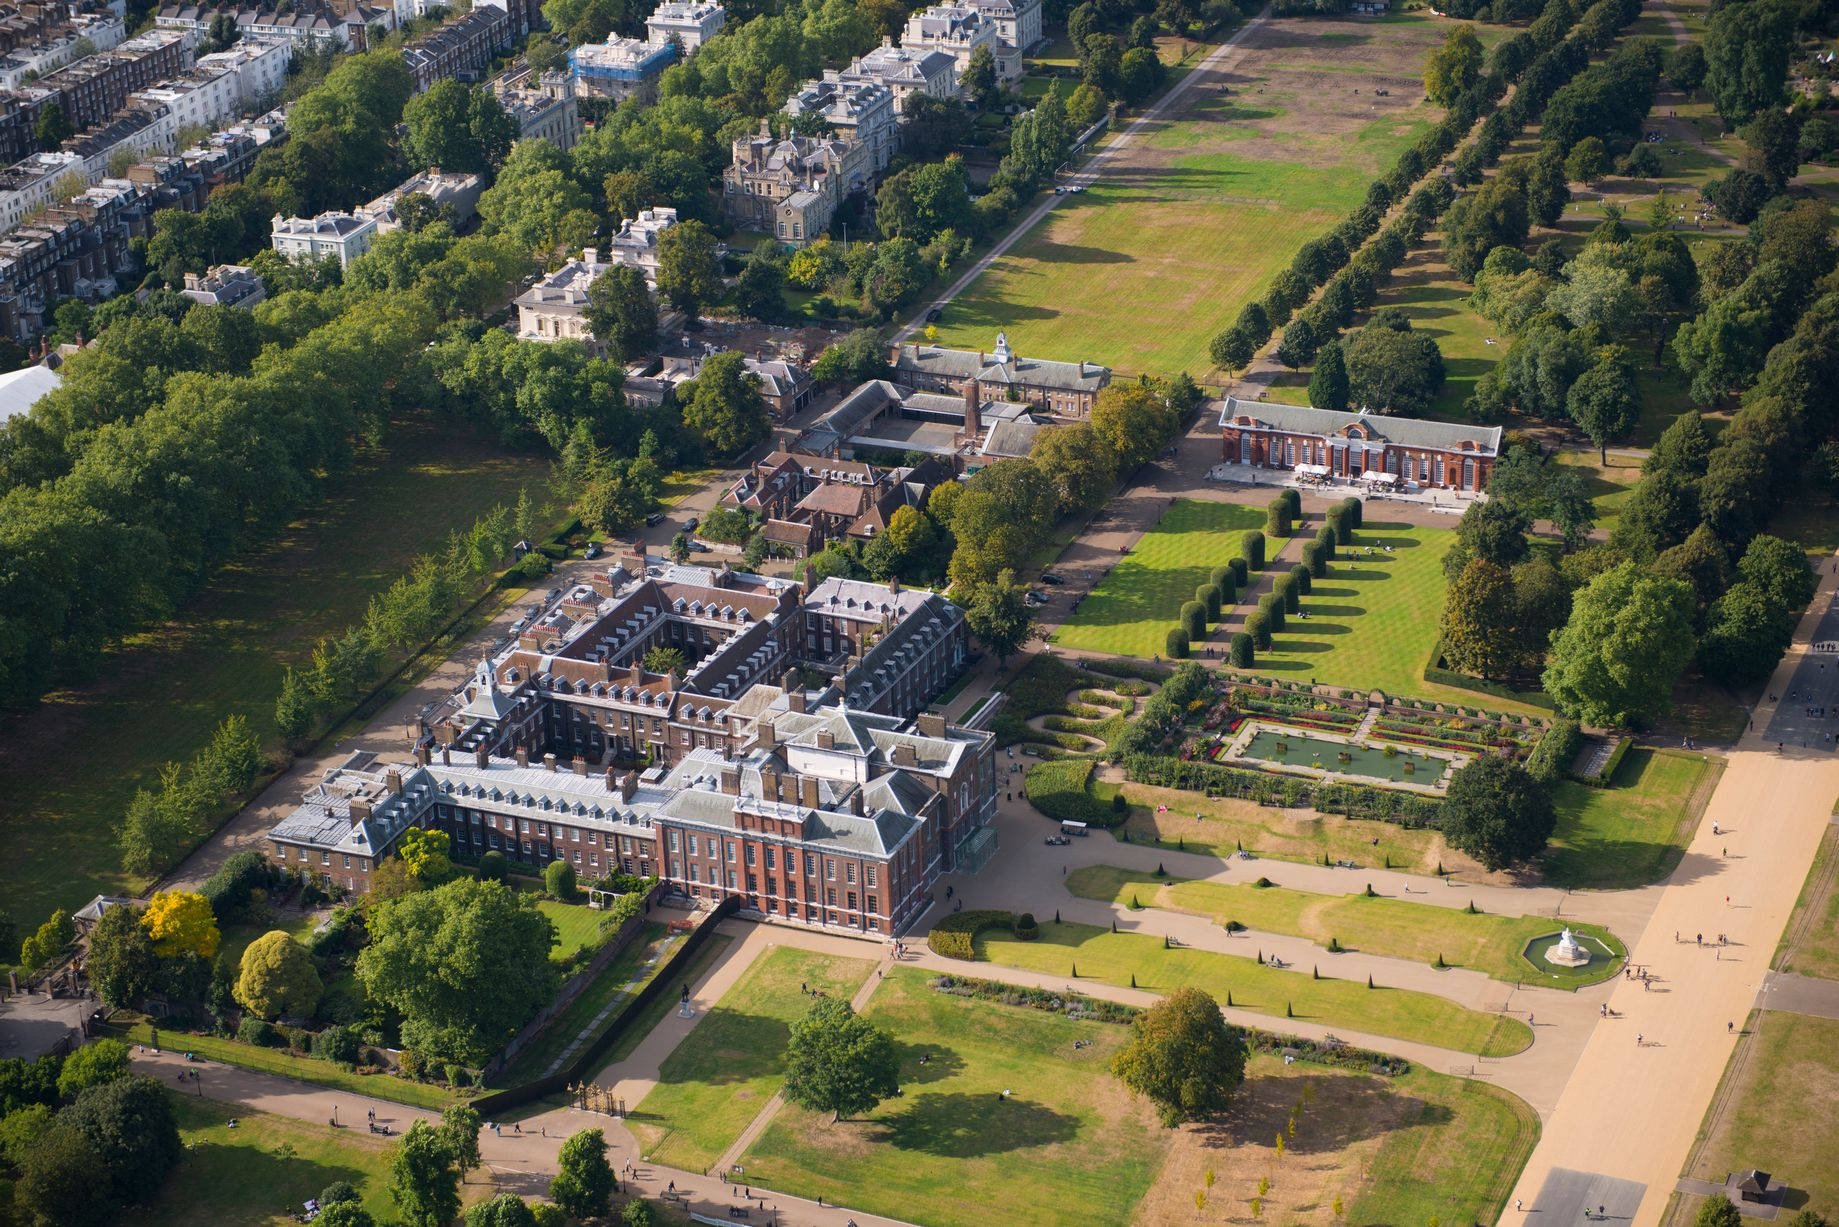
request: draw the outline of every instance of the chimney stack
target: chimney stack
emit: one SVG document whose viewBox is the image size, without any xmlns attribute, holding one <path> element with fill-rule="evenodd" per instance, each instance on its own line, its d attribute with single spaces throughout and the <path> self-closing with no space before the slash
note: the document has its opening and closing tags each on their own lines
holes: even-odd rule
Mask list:
<svg viewBox="0 0 1839 1227">
<path fill-rule="evenodd" d="M 475 751 L 475 764 L 478 769 L 486 769 L 489 765 L 489 754 L 486 748 L 481 747 Z"/>
<path fill-rule="evenodd" d="M 724 795 L 733 796 L 739 796 L 740 772 L 738 766 L 724 766 L 720 773 L 720 790 Z"/>
<path fill-rule="evenodd" d="M 451 756 L 450 747 L 442 747 L 442 757 L 443 765 L 447 766 L 451 765 Z"/>
<path fill-rule="evenodd" d="M 586 760 L 583 756 L 577 755 L 573 757 L 572 762 L 574 773 L 582 777 L 586 777 L 588 773 Z"/>
<path fill-rule="evenodd" d="M 620 795 L 623 801 L 630 803 L 635 796 L 639 781 L 637 771 L 629 771 L 620 779 Z"/>
<path fill-rule="evenodd" d="M 807 776 L 800 778 L 803 805 L 809 808 L 817 808 L 820 802 L 818 780 L 814 777 Z"/>
<path fill-rule="evenodd" d="M 398 768 L 391 768 L 386 771 L 385 778 L 385 789 L 392 795 L 399 795 L 403 788 L 403 778 L 401 772 Z"/>
<path fill-rule="evenodd" d="M 776 728 L 769 719 L 762 719 L 757 726 L 757 747 L 766 750 L 772 750 L 776 748 Z"/>
<path fill-rule="evenodd" d="M 369 819 L 372 813 L 372 804 L 368 798 L 353 797 L 350 802 L 350 812 L 354 824 Z"/>
<path fill-rule="evenodd" d="M 615 792 L 619 790 L 619 775 L 615 767 L 609 766 L 605 769 L 604 776 L 605 783 L 609 792 Z"/>
<path fill-rule="evenodd" d="M 545 770 L 552 772 L 557 771 L 557 758 L 555 754 L 551 753 L 545 753 L 543 757 L 543 762 Z"/>
<path fill-rule="evenodd" d="M 415 758 L 418 764 L 425 767 L 431 763 L 432 753 L 432 747 L 424 741 L 417 744 L 415 752 Z"/>
<path fill-rule="evenodd" d="M 803 714 L 807 708 L 807 695 L 801 683 L 794 685 L 788 692 L 788 708 L 791 712 Z"/>
<path fill-rule="evenodd" d="M 851 792 L 849 800 L 849 808 L 852 815 L 863 816 L 864 812 L 863 790 L 859 786 Z"/>
<path fill-rule="evenodd" d="M 529 763 L 529 758 L 527 748 L 522 745 L 517 745 L 514 751 L 514 759 L 517 766 L 521 768 L 528 767 Z"/>
</svg>

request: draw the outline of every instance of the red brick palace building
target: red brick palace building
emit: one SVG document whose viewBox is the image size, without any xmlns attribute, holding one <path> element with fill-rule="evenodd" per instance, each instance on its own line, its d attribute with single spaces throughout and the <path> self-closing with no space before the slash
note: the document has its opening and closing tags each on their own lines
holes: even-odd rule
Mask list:
<svg viewBox="0 0 1839 1227">
<path fill-rule="evenodd" d="M 1484 489 L 1501 452 L 1502 428 L 1329 410 L 1264 402 L 1244 402 L 1228 396 L 1221 412 L 1222 456 L 1224 461 L 1292 472 L 1307 464 L 1315 474 L 1350 479 L 1369 474 L 1391 474 L 1402 484 L 1410 482 L 1422 487 L 1475 492 Z"/>
</svg>

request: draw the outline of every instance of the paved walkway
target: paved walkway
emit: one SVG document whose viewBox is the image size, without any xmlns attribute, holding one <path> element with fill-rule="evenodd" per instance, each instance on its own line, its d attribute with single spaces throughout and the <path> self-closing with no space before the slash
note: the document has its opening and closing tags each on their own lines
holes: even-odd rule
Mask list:
<svg viewBox="0 0 1839 1227">
<path fill-rule="evenodd" d="M 1777 746 L 1752 732 L 1741 739 L 1681 863 L 1667 881 L 1646 931 L 1630 943 L 1632 961 L 1651 967 L 1663 982 L 1663 992 L 1645 993 L 1619 981 L 1609 1002 L 1623 1017 L 1595 1029 L 1514 1193 L 1530 1203 L 1550 1172 L 1559 1168 L 1604 1174 L 1644 1185 L 1635 1227 L 1658 1223 L 1737 1038 L 1730 1025 L 1742 1022 L 1762 988 L 1771 958 L 1839 795 L 1839 761 L 1832 753 Z M 1770 683 L 1768 694 L 1784 694 L 1817 665 L 1807 647 L 1839 588 L 1839 576 L 1824 567 L 1819 591 L 1800 624 L 1795 643 Z M 1726 949 L 1675 940 L 1675 933 L 1727 934 Z M 1547 1220 L 1509 1212 L 1504 1222 L 1550 1225 Z M 1767 702 L 1755 721 L 1765 729 L 1774 712 Z"/>
<path fill-rule="evenodd" d="M 1757 1009 L 1790 1012 L 1830 1019 L 1839 1019 L 1839 982 L 1794 974 L 1771 971 L 1766 976 L 1755 1002 Z"/>
</svg>

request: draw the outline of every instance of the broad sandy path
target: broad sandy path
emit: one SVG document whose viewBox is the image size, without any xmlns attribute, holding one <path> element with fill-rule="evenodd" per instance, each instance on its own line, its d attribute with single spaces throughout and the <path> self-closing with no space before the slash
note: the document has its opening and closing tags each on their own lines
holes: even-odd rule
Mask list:
<svg viewBox="0 0 1839 1227">
<path fill-rule="evenodd" d="M 1754 1003 L 1839 794 L 1839 761 L 1831 752 L 1778 746 L 1752 731 L 1736 747 L 1686 855 L 1668 880 L 1644 934 L 1624 933 L 1634 964 L 1649 966 L 1660 984 L 1650 993 L 1632 981 L 1617 981 L 1609 1005 L 1623 1016 L 1596 1026 L 1513 1195 L 1527 1212 L 1508 1211 L 1503 1222 L 1552 1227 L 1530 1208 L 1554 1168 L 1597 1173 L 1645 1185 L 1634 1227 L 1658 1224 L 1736 1041 L 1731 1025 L 1741 1025 Z M 1820 588 L 1797 630 L 1795 645 L 1777 670 L 1766 693 L 1785 694 L 1839 585 L 1839 577 L 1823 567 Z M 1768 729 L 1773 703 L 1757 711 L 1756 728 Z M 1714 945 L 1718 934 L 1729 937 L 1728 948 Z"/>
</svg>

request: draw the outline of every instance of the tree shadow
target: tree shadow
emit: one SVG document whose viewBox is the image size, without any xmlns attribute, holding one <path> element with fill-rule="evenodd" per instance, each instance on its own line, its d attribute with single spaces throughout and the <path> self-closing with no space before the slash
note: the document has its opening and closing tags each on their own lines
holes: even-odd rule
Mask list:
<svg viewBox="0 0 1839 1227">
<path fill-rule="evenodd" d="M 995 1090 L 983 1093 L 938 1093 L 913 1097 L 905 1111 L 880 1121 L 871 1139 L 903 1150 L 916 1151 L 944 1158 L 969 1158 L 1066 1142 L 1078 1135 L 1079 1118 L 1015 1096 L 1004 1099 Z"/>
<path fill-rule="evenodd" d="M 1327 604 L 1319 604 L 1311 600 L 1304 600 L 1303 609 L 1310 614 L 1310 621 L 1323 617 L 1352 618 L 1364 615 L 1367 611 L 1364 607 L 1355 605 Z M 1320 590 L 1311 593 L 1312 598 Z M 1342 627 L 1343 632 L 1347 629 Z"/>
<path fill-rule="evenodd" d="M 1401 1092 L 1387 1079 L 1358 1073 L 1247 1080 L 1221 1118 L 1192 1127 L 1201 1145 L 1210 1149 L 1250 1145 L 1272 1148 L 1276 1134 L 1287 1129 L 1291 1113 L 1300 1101 L 1303 1105 L 1294 1138 L 1286 1137 L 1286 1151 L 1297 1156 L 1333 1154 L 1362 1141 L 1387 1134 L 1404 1125 L 1442 1126 L 1454 1118 L 1450 1108 Z"/>
<path fill-rule="evenodd" d="M 301 1211 L 303 1203 L 336 1180 L 362 1186 L 367 1173 L 346 1165 L 272 1151 L 262 1146 L 234 1145 L 204 1139 L 188 1147 L 178 1168 L 155 1207 L 156 1214 L 168 1197 L 188 1205 L 187 1221 L 231 1221 L 272 1199 L 280 1213 L 290 1218 Z M 192 1200 L 204 1191 L 204 1205 Z M 214 1172 L 223 1176 L 222 1180 L 212 1178 Z"/>
<path fill-rule="evenodd" d="M 777 1018 L 748 1014 L 718 1006 L 704 1019 L 697 1032 L 701 1042 L 680 1046 L 660 1067 L 659 1084 L 688 1083 L 720 1084 L 746 1081 L 762 1073 L 762 1054 L 783 1054 L 791 1038 L 789 1024 Z"/>
<path fill-rule="evenodd" d="M 1271 652 L 1283 654 L 1318 654 L 1332 651 L 1334 645 L 1324 642 L 1274 637 Z M 1347 628 L 1341 628 L 1344 634 Z M 1265 667 L 1261 660 L 1260 667 Z"/>
<path fill-rule="evenodd" d="M 896 1041 L 901 1083 L 905 1085 L 920 1084 L 941 1081 L 961 1073 L 965 1067 L 964 1061 L 954 1050 L 937 1045 L 919 1044 Z M 920 1059 L 923 1055 L 927 1060 L 922 1064 Z"/>
</svg>

